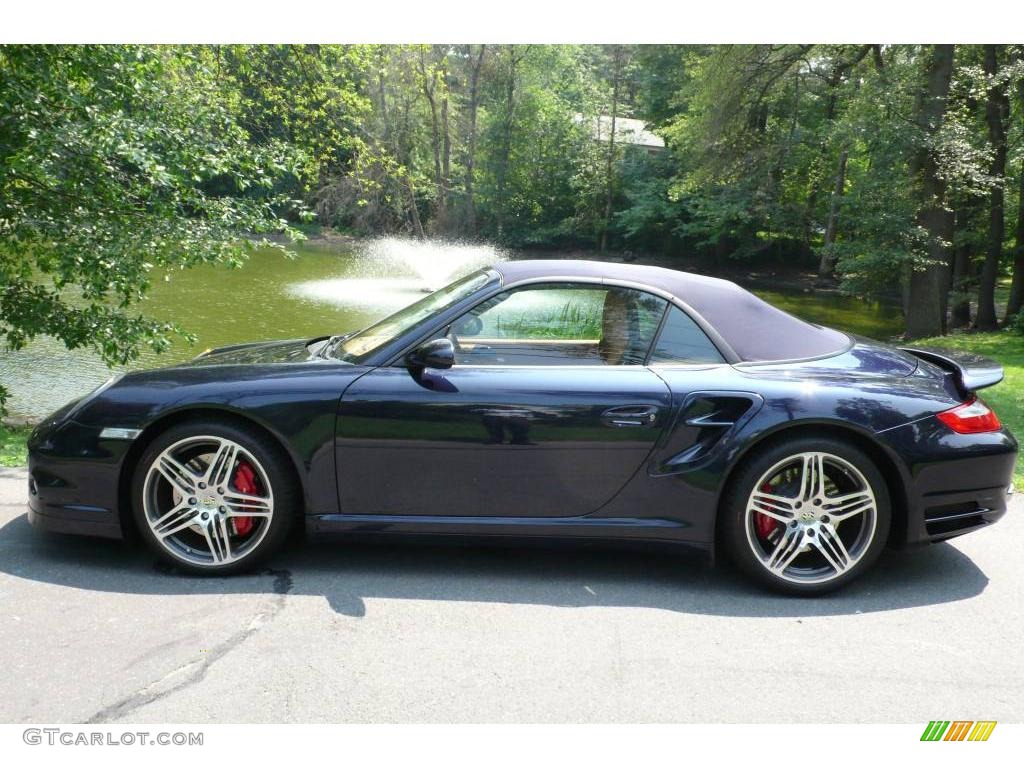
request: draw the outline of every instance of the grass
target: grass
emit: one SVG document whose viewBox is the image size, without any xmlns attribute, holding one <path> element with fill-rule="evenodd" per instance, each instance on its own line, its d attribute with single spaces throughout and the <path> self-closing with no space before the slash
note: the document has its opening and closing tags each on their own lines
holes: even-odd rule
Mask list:
<svg viewBox="0 0 1024 768">
<path fill-rule="evenodd" d="M 24 466 L 27 462 L 26 441 L 32 427 L 24 426 L 17 427 L 0 424 L 0 466 L 9 467 L 17 467 Z"/>
<path fill-rule="evenodd" d="M 578 339 L 592 339 L 600 337 L 602 325 L 602 305 L 596 302 L 581 304 L 568 301 L 560 307 L 552 307 L 541 310 L 534 308 L 521 312 L 518 316 L 510 318 L 502 316 L 499 305 L 495 320 L 494 332 L 504 338 L 547 339 L 569 340 Z"/>
<path fill-rule="evenodd" d="M 991 358 L 1003 364 L 1005 374 L 1003 382 L 981 392 L 981 396 L 996 412 L 1001 422 L 1020 439 L 1024 439 L 1024 335 L 1008 331 L 951 335 L 916 341 L 914 345 L 919 344 L 980 354 Z M 1017 487 L 1024 487 L 1024 462 L 1018 457 L 1014 480 Z"/>
</svg>

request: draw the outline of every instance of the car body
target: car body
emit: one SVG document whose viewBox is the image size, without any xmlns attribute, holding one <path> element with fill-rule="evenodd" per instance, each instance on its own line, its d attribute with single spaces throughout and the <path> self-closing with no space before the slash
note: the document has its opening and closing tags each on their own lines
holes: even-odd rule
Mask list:
<svg viewBox="0 0 1024 768">
<path fill-rule="evenodd" d="M 728 281 L 654 267 L 569 260 L 505 261 L 469 276 L 372 327 L 348 336 L 247 344 L 212 350 L 185 364 L 126 374 L 48 417 L 30 436 L 30 520 L 44 529 L 118 538 L 178 505 L 190 516 L 234 509 L 227 497 L 191 498 L 195 477 L 162 489 L 157 458 L 146 454 L 167 430 L 179 429 L 179 445 L 207 421 L 239 428 L 242 438 L 216 438 L 190 472 L 211 474 L 219 441 L 249 448 L 252 466 L 283 464 L 291 507 L 310 534 L 425 535 L 667 544 L 714 553 L 729 527 L 740 550 L 745 535 L 771 586 L 792 591 L 817 592 L 853 577 L 836 564 L 834 579 L 818 567 L 772 572 L 787 545 L 795 562 L 817 556 L 813 534 L 837 536 L 839 525 L 801 517 L 787 498 L 839 509 L 839 500 L 869 490 L 875 509 L 844 548 L 857 545 L 866 564 L 881 542 L 902 547 L 938 541 L 989 525 L 1005 513 L 1018 444 L 973 394 L 1002 378 L 1002 368 L 982 358 L 895 348 L 797 320 Z M 157 552 L 191 570 L 204 572 L 200 545 L 180 543 L 177 552 Z M 813 479 L 818 471 L 820 488 L 775 493 L 766 508 L 757 506 L 756 491 Z M 769 458 L 783 471 L 747 482 L 739 501 L 730 497 L 745 472 Z M 279 481 L 263 473 L 257 485 L 265 490 Z M 943 414 L 968 414 L 964 429 Z M 139 480 L 150 460 L 151 489 Z M 245 537 L 223 533 L 229 549 Z M 737 507 L 735 522 L 724 522 L 728 505 Z M 148 497 L 155 511 L 140 515 Z"/>
</svg>

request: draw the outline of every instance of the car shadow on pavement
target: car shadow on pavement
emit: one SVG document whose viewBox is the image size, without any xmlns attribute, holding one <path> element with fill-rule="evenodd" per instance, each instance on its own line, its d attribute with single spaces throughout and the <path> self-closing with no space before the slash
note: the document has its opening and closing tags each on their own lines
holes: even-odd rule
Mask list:
<svg viewBox="0 0 1024 768">
<path fill-rule="evenodd" d="M 661 551 L 638 552 L 605 550 L 387 545 L 346 542 L 292 542 L 261 573 L 225 578 L 187 576 L 157 562 L 141 544 L 50 534 L 34 530 L 23 514 L 0 528 L 0 573 L 32 581 L 95 591 L 128 594 L 280 594 L 322 596 L 340 614 L 359 618 L 367 612 L 366 600 L 389 599 L 490 602 L 568 607 L 612 606 L 648 608 L 686 613 L 740 617 L 819 616 L 875 612 L 964 600 L 982 593 L 989 580 L 971 559 L 948 543 L 908 552 L 887 552 L 869 574 L 838 593 L 814 599 L 784 597 L 762 591 L 726 566 L 713 567 L 702 558 Z"/>
</svg>

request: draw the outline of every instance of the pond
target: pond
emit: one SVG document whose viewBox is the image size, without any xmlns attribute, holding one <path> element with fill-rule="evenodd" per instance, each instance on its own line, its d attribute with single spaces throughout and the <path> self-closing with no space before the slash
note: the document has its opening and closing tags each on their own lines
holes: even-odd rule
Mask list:
<svg viewBox="0 0 1024 768">
<path fill-rule="evenodd" d="M 239 270 L 205 266 L 172 273 L 168 281 L 158 280 L 143 305 L 143 312 L 160 319 L 178 322 L 199 338 L 193 347 L 180 340 L 163 356 L 148 351 L 130 367 L 156 367 L 191 358 L 206 348 L 262 339 L 311 337 L 357 329 L 419 298 L 425 290 L 439 287 L 455 275 L 503 257 L 490 246 L 472 246 L 383 238 L 355 245 L 298 245 L 295 259 L 287 259 L 277 251 L 258 252 Z M 94 354 L 83 350 L 69 351 L 52 339 L 40 338 L 19 353 L 0 353 L 0 379 L 10 392 L 8 408 L 14 418 L 39 419 L 108 378 L 111 372 Z M 825 292 L 810 292 L 774 285 L 770 288 L 747 286 L 768 301 L 805 319 L 875 338 L 886 339 L 901 332 L 902 319 L 898 308 Z"/>
</svg>

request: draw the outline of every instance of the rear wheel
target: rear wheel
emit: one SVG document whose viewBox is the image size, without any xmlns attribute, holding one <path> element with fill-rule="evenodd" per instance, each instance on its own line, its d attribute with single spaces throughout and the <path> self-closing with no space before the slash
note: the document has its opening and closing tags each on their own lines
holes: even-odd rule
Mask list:
<svg viewBox="0 0 1024 768">
<path fill-rule="evenodd" d="M 746 573 L 771 588 L 791 594 L 820 594 L 840 587 L 866 571 L 881 553 L 888 535 L 890 520 L 890 502 L 884 478 L 869 457 L 856 447 L 844 441 L 821 438 L 799 438 L 776 445 L 755 455 L 736 475 L 725 500 L 723 537 L 733 561 Z"/>
<path fill-rule="evenodd" d="M 183 422 L 158 436 L 145 451 L 137 467 L 133 485 L 133 510 L 140 533 L 150 548 L 164 560 L 192 573 L 223 575 L 249 570 L 264 560 L 283 543 L 295 514 L 299 491 L 287 461 L 277 445 L 259 433 L 228 422 Z"/>
</svg>

